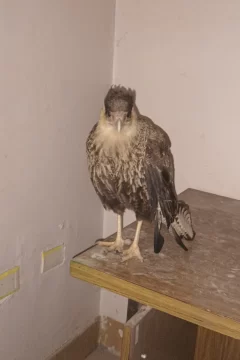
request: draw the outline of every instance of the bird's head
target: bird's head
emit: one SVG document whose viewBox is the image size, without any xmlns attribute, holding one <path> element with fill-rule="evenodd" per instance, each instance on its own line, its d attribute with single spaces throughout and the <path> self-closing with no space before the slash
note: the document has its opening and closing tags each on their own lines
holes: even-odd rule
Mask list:
<svg viewBox="0 0 240 360">
<path fill-rule="evenodd" d="M 134 122 L 135 117 L 134 115 L 135 93 L 133 90 L 120 86 L 112 86 L 109 90 L 104 100 L 104 115 L 105 125 L 118 133 L 123 132 L 128 132 L 131 128 Z"/>
</svg>

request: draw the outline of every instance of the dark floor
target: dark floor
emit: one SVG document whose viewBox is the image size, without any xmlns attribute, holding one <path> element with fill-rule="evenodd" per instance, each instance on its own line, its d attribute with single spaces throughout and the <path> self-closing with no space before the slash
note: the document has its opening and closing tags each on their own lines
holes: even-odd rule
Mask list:
<svg viewBox="0 0 240 360">
<path fill-rule="evenodd" d="M 119 357 L 117 357 L 111 354 L 105 350 L 99 348 L 86 359 L 87 360 L 119 360 Z"/>
</svg>

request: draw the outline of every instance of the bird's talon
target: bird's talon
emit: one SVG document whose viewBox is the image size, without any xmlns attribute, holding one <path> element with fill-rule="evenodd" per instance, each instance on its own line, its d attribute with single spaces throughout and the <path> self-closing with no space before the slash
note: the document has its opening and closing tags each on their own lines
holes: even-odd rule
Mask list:
<svg viewBox="0 0 240 360">
<path fill-rule="evenodd" d="M 97 240 L 99 241 L 96 241 L 96 244 L 100 246 L 110 247 L 115 243 L 113 242 L 109 242 L 101 240 Z"/>
<path fill-rule="evenodd" d="M 140 250 L 138 246 L 136 248 L 135 246 L 133 247 L 131 246 L 130 248 L 124 251 L 123 252 L 122 262 L 124 262 L 132 258 L 137 257 L 142 263 L 143 261 L 143 257 L 141 255 Z"/>
<path fill-rule="evenodd" d="M 124 242 L 122 239 L 117 239 L 117 240 L 113 242 L 101 241 L 100 241 L 97 243 L 98 245 L 106 247 L 106 251 L 108 252 L 112 252 L 115 251 L 117 253 L 121 253 L 123 252 L 123 248 Z"/>
</svg>

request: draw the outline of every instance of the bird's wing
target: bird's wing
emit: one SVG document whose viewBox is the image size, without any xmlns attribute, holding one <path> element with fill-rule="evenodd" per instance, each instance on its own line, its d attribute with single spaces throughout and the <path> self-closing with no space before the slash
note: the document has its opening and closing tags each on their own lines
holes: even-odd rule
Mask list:
<svg viewBox="0 0 240 360">
<path fill-rule="evenodd" d="M 168 226 L 170 225 L 177 213 L 177 196 L 174 184 L 173 172 L 174 170 L 173 159 L 170 147 L 170 142 L 160 140 L 158 132 L 162 129 L 154 129 L 154 128 L 149 130 L 149 136 L 146 145 L 146 149 L 144 163 L 145 176 L 149 200 L 154 213 L 160 207 L 163 216 L 166 220 Z"/>
</svg>

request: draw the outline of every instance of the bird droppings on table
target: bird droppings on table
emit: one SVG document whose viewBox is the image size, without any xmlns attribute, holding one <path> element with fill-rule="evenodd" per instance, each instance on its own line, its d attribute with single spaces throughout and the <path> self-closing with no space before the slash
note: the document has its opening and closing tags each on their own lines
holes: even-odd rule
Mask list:
<svg viewBox="0 0 240 360">
<path fill-rule="evenodd" d="M 146 276 L 146 274 L 144 273 L 134 273 L 131 275 L 136 276 Z"/>
<path fill-rule="evenodd" d="M 133 240 L 127 239 L 125 239 L 124 242 L 125 245 L 131 245 L 132 241 Z"/>
<path fill-rule="evenodd" d="M 167 256 L 163 253 L 159 253 L 159 257 L 161 258 L 165 258 Z"/>
<path fill-rule="evenodd" d="M 106 259 L 106 254 L 96 253 L 95 253 L 91 255 L 91 258 L 96 259 Z"/>
</svg>

